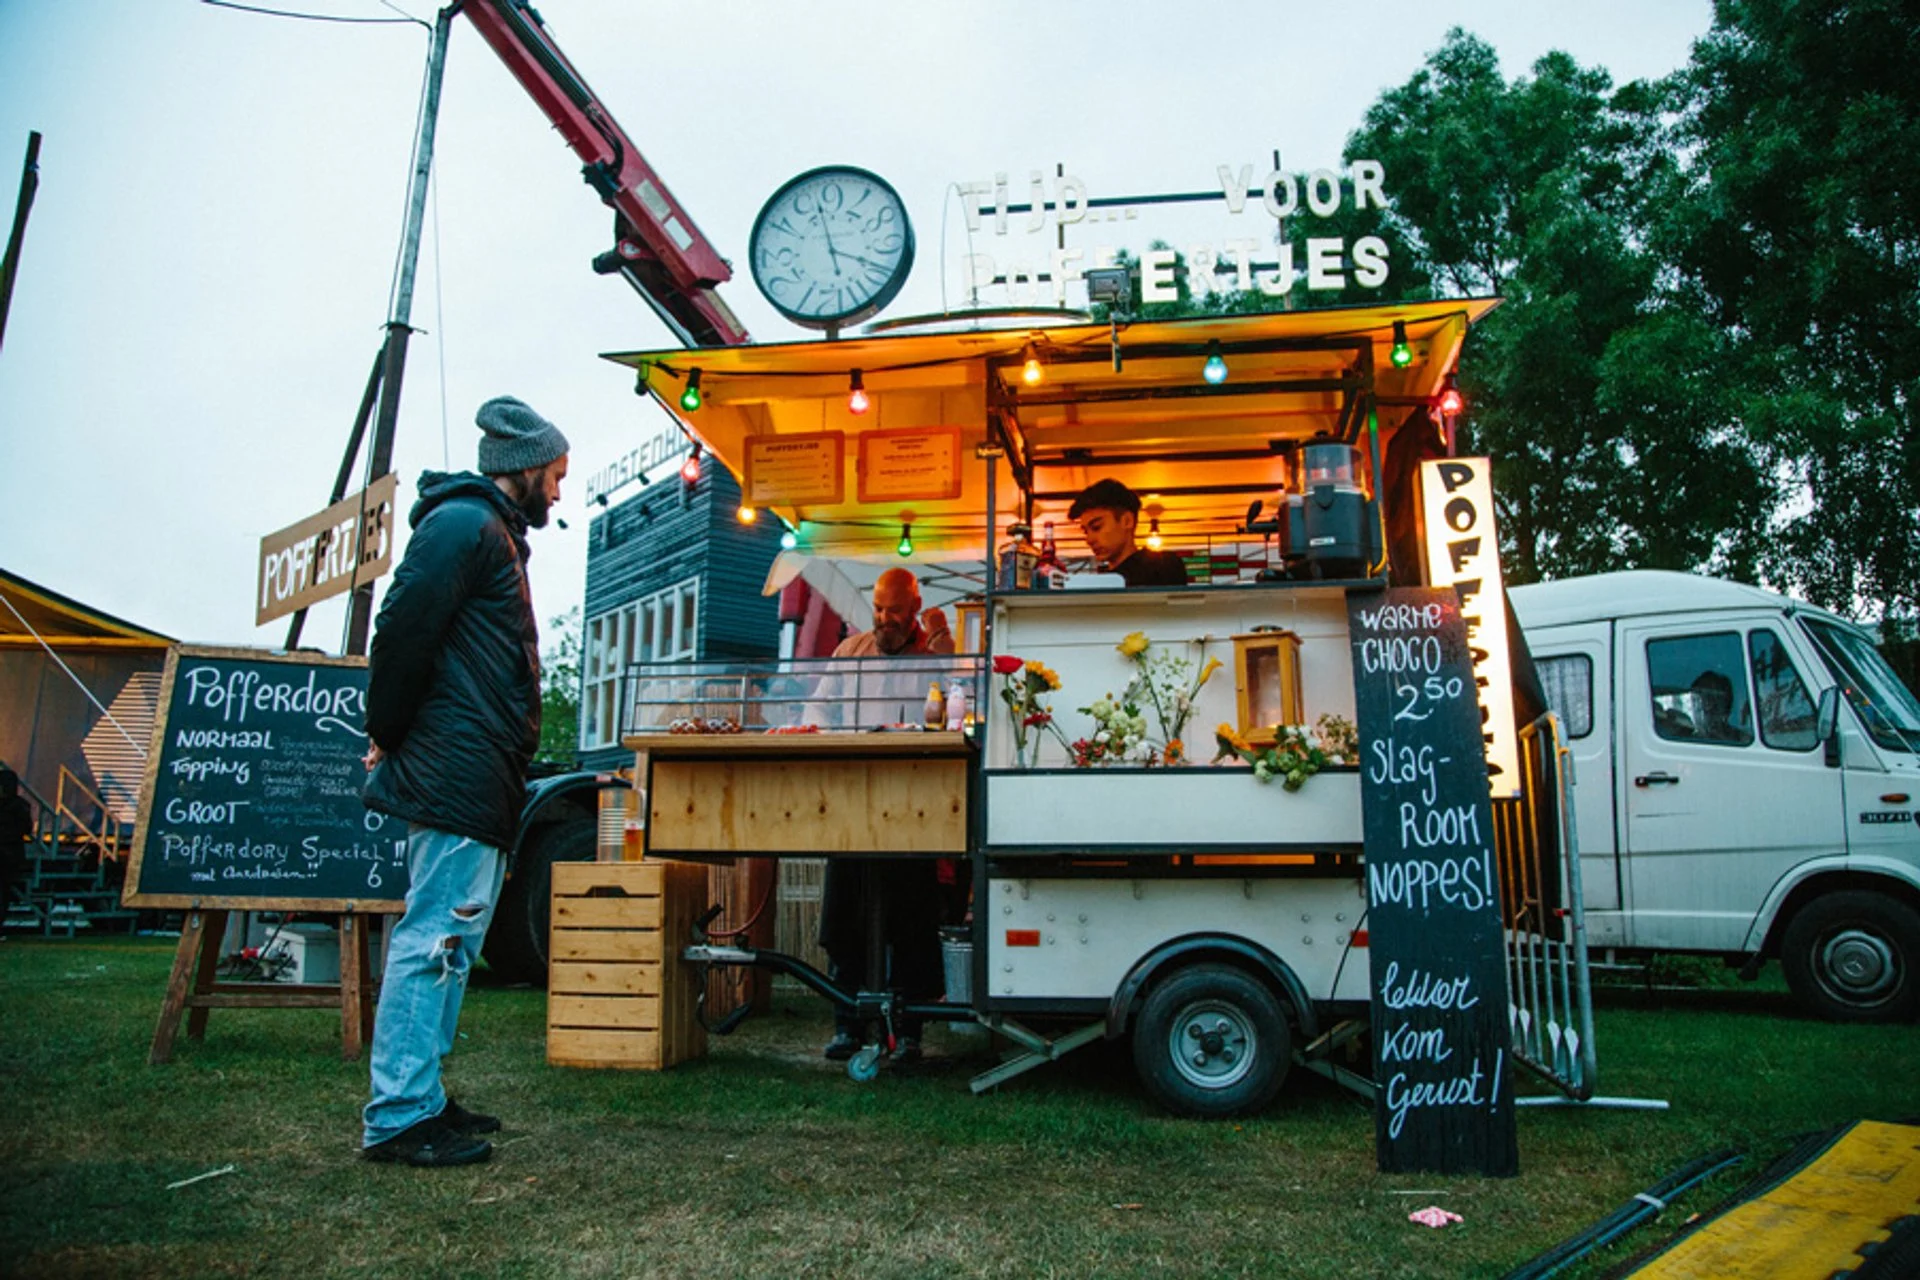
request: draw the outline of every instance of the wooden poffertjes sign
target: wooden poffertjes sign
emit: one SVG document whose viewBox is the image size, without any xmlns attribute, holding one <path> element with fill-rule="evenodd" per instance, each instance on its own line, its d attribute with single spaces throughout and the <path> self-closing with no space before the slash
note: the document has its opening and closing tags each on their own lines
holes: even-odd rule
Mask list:
<svg viewBox="0 0 1920 1280">
<path fill-rule="evenodd" d="M 367 810 L 362 801 L 367 743 L 364 722 L 367 675 L 365 659 L 176 646 L 168 656 L 123 897 L 132 906 L 308 910 L 398 910 L 407 888 L 406 822 Z"/>
<path fill-rule="evenodd" d="M 257 570 L 256 625 L 261 625 L 380 578 L 391 568 L 397 476 L 390 474 L 324 510 L 262 539 Z"/>
<path fill-rule="evenodd" d="M 1371 975 L 1377 1164 L 1381 1171 L 1514 1175 L 1518 1164 L 1509 1043 L 1509 1005 L 1498 877 L 1480 712 L 1459 596 L 1452 588 L 1406 588 L 1348 597 L 1360 749 Z"/>
</svg>

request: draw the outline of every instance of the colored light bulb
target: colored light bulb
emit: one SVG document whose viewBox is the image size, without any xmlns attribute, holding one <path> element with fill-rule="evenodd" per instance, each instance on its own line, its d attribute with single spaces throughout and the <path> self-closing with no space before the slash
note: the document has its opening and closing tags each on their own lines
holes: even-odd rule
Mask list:
<svg viewBox="0 0 1920 1280">
<path fill-rule="evenodd" d="M 1208 354 L 1203 369 L 1203 376 L 1206 382 L 1212 385 L 1219 385 L 1227 379 L 1229 371 L 1218 341 L 1209 342 Z"/>
</svg>

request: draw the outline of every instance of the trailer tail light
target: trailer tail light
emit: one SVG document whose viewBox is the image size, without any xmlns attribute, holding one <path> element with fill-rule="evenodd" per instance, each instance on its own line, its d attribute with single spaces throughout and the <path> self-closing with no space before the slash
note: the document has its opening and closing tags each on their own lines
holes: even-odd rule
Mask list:
<svg viewBox="0 0 1920 1280">
<path fill-rule="evenodd" d="M 1011 947 L 1039 947 L 1041 940 L 1040 930 L 1026 930 L 1008 929 L 1006 933 L 1006 946 Z"/>
</svg>

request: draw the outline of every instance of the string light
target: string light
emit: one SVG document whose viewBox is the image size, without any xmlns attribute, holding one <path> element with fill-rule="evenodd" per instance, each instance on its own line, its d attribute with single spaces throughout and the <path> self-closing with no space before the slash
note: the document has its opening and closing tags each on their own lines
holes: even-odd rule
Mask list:
<svg viewBox="0 0 1920 1280">
<path fill-rule="evenodd" d="M 687 412 L 697 412 L 702 407 L 703 397 L 700 389 L 702 372 L 697 368 L 690 370 L 687 379 L 687 384 L 679 399 L 680 406 Z"/>
<path fill-rule="evenodd" d="M 904 558 L 911 557 L 914 550 L 910 523 L 903 523 L 900 538 L 896 548 L 898 555 Z"/>
<path fill-rule="evenodd" d="M 1033 346 L 1030 344 L 1025 347 L 1025 360 L 1022 373 L 1023 381 L 1028 385 L 1036 385 L 1041 382 L 1043 375 L 1042 365 Z"/>
<path fill-rule="evenodd" d="M 1408 341 L 1405 321 L 1395 321 L 1392 328 L 1393 342 L 1390 352 L 1390 361 L 1395 368 L 1405 368 L 1411 364 L 1413 357 Z"/>
<path fill-rule="evenodd" d="M 1160 532 L 1158 518 L 1154 517 L 1150 522 L 1150 530 L 1146 542 L 1148 549 L 1154 551 L 1162 550 L 1163 540 Z"/>
<path fill-rule="evenodd" d="M 791 527 L 782 531 L 780 539 L 780 545 L 783 550 L 790 551 L 797 549 L 799 542 L 796 532 Z"/>
<path fill-rule="evenodd" d="M 853 369 L 850 375 L 850 386 L 848 400 L 849 413 L 856 415 L 864 414 L 870 407 L 870 398 L 864 387 L 861 369 Z"/>
<path fill-rule="evenodd" d="M 1438 403 L 1439 412 L 1448 417 L 1458 415 L 1464 407 L 1463 399 L 1458 387 L 1456 375 L 1450 372 L 1444 377 Z"/>
<path fill-rule="evenodd" d="M 1219 385 L 1227 379 L 1229 371 L 1223 356 L 1220 342 L 1216 340 L 1208 343 L 1208 353 L 1203 369 L 1203 376 L 1206 382 L 1212 385 Z"/>
<path fill-rule="evenodd" d="M 692 445 L 692 452 L 679 470 L 683 481 L 690 485 L 698 481 L 701 473 L 701 447 L 697 442 Z"/>
<path fill-rule="evenodd" d="M 750 505 L 743 504 L 737 509 L 736 516 L 740 523 L 750 525 L 756 522 L 758 515 L 756 508 Z"/>
</svg>

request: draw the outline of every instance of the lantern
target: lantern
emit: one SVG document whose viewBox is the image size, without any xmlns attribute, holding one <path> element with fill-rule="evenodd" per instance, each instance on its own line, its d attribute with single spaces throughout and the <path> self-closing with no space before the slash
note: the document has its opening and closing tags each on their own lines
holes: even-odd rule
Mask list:
<svg viewBox="0 0 1920 1280">
<path fill-rule="evenodd" d="M 983 652 L 984 614 L 984 600 L 979 597 L 968 597 L 955 603 L 958 624 L 956 638 L 957 653 L 976 654 Z"/>
<path fill-rule="evenodd" d="M 1259 627 L 1249 634 L 1234 635 L 1236 693 L 1239 731 L 1243 739 L 1256 746 L 1272 746 L 1276 740 L 1275 725 L 1303 724 L 1299 653 L 1301 640 L 1294 632 L 1275 627 Z"/>
</svg>

